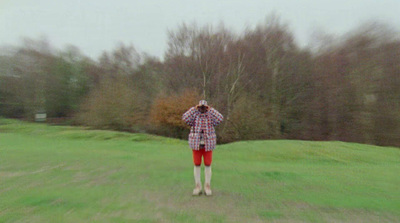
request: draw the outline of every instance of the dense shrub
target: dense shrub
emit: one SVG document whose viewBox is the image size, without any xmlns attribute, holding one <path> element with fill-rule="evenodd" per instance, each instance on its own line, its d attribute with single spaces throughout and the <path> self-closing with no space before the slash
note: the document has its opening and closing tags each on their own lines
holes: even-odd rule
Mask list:
<svg viewBox="0 0 400 223">
<path fill-rule="evenodd" d="M 237 140 L 241 140 L 262 139 L 269 138 L 271 137 L 265 133 L 269 132 L 269 125 L 268 120 L 267 107 L 258 101 L 252 96 L 248 95 L 242 95 L 235 103 L 232 112 L 226 118 L 225 122 L 223 126 L 219 132 L 219 136 L 222 142 L 229 142 Z"/>
<path fill-rule="evenodd" d="M 107 129 L 130 130 L 134 125 L 139 124 L 142 119 L 143 121 L 144 112 L 141 108 L 141 99 L 129 85 L 127 78 L 121 77 L 116 78 L 105 78 L 95 89 L 91 91 L 86 99 L 82 104 L 77 117 L 78 124 L 79 123 L 97 128 Z"/>
<path fill-rule="evenodd" d="M 150 113 L 150 122 L 160 127 L 166 133 L 171 136 L 178 137 L 183 137 L 184 135 L 185 129 L 188 129 L 188 126 L 182 121 L 182 117 L 183 113 L 193 106 L 195 106 L 201 98 L 196 90 L 192 90 L 186 89 L 181 94 L 167 95 L 159 95 L 155 100 Z"/>
</svg>

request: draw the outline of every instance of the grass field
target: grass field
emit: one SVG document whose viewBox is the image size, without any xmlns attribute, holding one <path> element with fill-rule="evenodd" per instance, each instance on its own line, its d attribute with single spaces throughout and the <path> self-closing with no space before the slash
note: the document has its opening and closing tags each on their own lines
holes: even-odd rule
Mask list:
<svg viewBox="0 0 400 223">
<path fill-rule="evenodd" d="M 186 141 L 143 134 L 133 134 L 109 131 L 90 130 L 74 127 L 51 126 L 0 119 L 0 222 L 400 222 L 400 148 L 382 147 L 352 143 L 336 142 L 316 142 L 287 140 L 245 141 L 218 146 L 214 152 L 213 160 L 212 197 L 193 197 L 191 193 L 194 186 L 192 157 Z"/>
</svg>

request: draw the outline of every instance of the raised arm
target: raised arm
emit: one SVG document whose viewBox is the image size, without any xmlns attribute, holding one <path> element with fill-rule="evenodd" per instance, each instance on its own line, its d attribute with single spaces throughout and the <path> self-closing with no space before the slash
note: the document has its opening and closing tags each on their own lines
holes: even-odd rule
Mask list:
<svg viewBox="0 0 400 223">
<path fill-rule="evenodd" d="M 211 108 L 210 108 L 209 112 L 212 116 L 212 122 L 213 126 L 216 126 L 220 124 L 223 120 L 223 115 L 216 110 L 217 109 Z"/>
<path fill-rule="evenodd" d="M 197 110 L 196 111 L 196 107 L 193 107 L 191 108 L 182 115 L 182 119 L 187 125 L 192 126 L 194 125 L 195 114 Z"/>
</svg>

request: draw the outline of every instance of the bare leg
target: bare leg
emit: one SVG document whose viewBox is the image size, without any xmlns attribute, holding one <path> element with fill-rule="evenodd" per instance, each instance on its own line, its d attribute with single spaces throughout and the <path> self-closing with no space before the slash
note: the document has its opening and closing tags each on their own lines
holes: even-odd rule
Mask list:
<svg viewBox="0 0 400 223">
<path fill-rule="evenodd" d="M 204 190 L 206 195 L 212 195 L 211 186 L 211 175 L 212 177 L 211 165 L 209 166 L 205 166 L 205 186 Z"/>
<path fill-rule="evenodd" d="M 200 177 L 201 171 L 201 167 L 200 165 L 198 166 L 195 165 L 194 168 L 194 175 L 195 183 L 195 187 L 193 191 L 193 195 L 200 195 L 201 193 L 201 181 Z"/>
</svg>

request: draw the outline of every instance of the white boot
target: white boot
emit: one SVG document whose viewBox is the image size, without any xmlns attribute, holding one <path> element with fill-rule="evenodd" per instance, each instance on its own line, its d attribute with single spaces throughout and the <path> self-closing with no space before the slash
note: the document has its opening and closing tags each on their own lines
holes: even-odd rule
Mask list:
<svg viewBox="0 0 400 223">
<path fill-rule="evenodd" d="M 194 173 L 195 185 L 196 185 L 194 189 L 193 190 L 193 195 L 200 195 L 201 193 L 201 178 L 200 180 L 201 167 L 199 166 L 194 166 Z"/>
<path fill-rule="evenodd" d="M 212 195 L 211 186 L 211 177 L 212 173 L 211 170 L 211 166 L 205 166 L 205 185 L 204 190 L 206 195 L 208 196 Z"/>
</svg>

